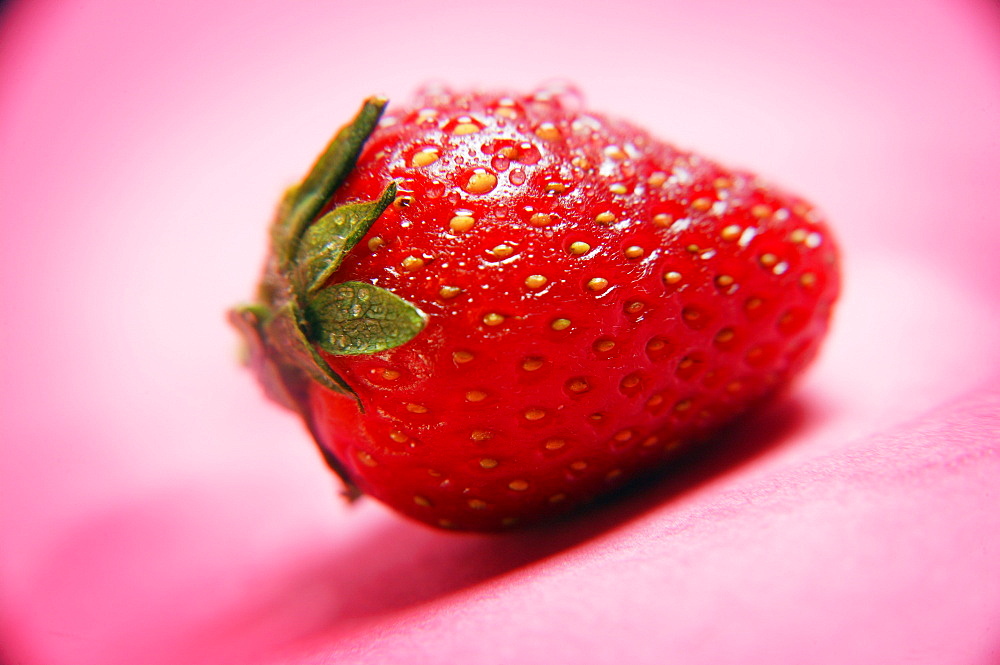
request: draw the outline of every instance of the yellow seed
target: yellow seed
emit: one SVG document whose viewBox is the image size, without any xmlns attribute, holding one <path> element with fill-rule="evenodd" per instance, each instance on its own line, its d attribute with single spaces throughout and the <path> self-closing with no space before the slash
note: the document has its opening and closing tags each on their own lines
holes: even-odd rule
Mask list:
<svg viewBox="0 0 1000 665">
<path fill-rule="evenodd" d="M 473 194 L 485 194 L 493 190 L 497 184 L 497 177 L 493 174 L 483 169 L 476 169 L 470 177 L 465 187 L 466 191 Z"/>
<path fill-rule="evenodd" d="M 454 128 L 452 131 L 454 135 L 465 135 L 475 133 L 480 131 L 480 127 L 476 124 L 470 121 L 460 121 Z"/>
<path fill-rule="evenodd" d="M 412 256 L 407 256 L 402 262 L 402 267 L 409 272 L 414 272 L 424 267 L 425 263 L 423 258 Z"/>
<path fill-rule="evenodd" d="M 555 141 L 561 139 L 562 135 L 559 129 L 552 122 L 545 122 L 540 124 L 535 133 L 538 137 L 548 141 Z"/>
<path fill-rule="evenodd" d="M 564 330 L 572 325 L 570 319 L 560 318 L 555 320 L 551 324 L 552 329 L 559 331 Z"/>
<path fill-rule="evenodd" d="M 755 204 L 751 209 L 751 214 L 755 217 L 759 219 L 763 219 L 771 216 L 773 213 L 772 209 L 768 206 L 764 204 Z"/>
<path fill-rule="evenodd" d="M 667 174 L 661 171 L 657 171 L 652 173 L 647 180 L 648 184 L 653 187 L 657 187 L 661 186 L 666 182 L 668 178 Z"/>
<path fill-rule="evenodd" d="M 558 194 L 562 194 L 567 188 L 566 184 L 559 182 L 550 182 L 546 184 L 545 189 L 546 191 L 551 192 Z"/>
<path fill-rule="evenodd" d="M 402 443 L 406 442 L 409 438 L 406 434 L 398 431 L 392 431 L 389 435 L 392 440 L 398 443 Z"/>
<path fill-rule="evenodd" d="M 413 498 L 414 503 L 422 507 L 430 507 L 432 504 L 427 498 L 420 495 L 415 495 Z"/>
<path fill-rule="evenodd" d="M 681 281 L 682 277 L 681 273 L 674 271 L 669 271 L 664 274 L 664 281 L 670 284 L 675 284 Z"/>
<path fill-rule="evenodd" d="M 413 203 L 413 197 L 408 195 L 400 195 L 393 201 L 393 205 L 397 208 L 405 208 L 409 206 Z"/>
<path fill-rule="evenodd" d="M 438 160 L 439 156 L 439 151 L 435 148 L 426 148 L 414 154 L 411 160 L 411 165 L 415 167 L 423 167 L 431 164 Z"/>
<path fill-rule="evenodd" d="M 705 212 L 709 210 L 712 206 L 712 200 L 706 197 L 701 197 L 696 199 L 691 203 L 691 207 L 700 212 Z"/>
<path fill-rule="evenodd" d="M 625 429 L 627 430 L 622 430 L 617 433 L 613 437 L 615 441 L 623 443 L 631 439 L 633 435 L 633 431 Z"/>
<path fill-rule="evenodd" d="M 571 463 L 569 466 L 572 470 L 581 471 L 587 468 L 587 464 L 584 460 L 579 460 Z"/>
<path fill-rule="evenodd" d="M 748 311 L 752 311 L 758 309 L 763 303 L 762 299 L 757 297 L 753 297 L 746 300 L 745 307 Z"/>
<path fill-rule="evenodd" d="M 609 190 L 612 194 L 621 195 L 628 193 L 628 189 L 626 185 L 622 183 L 613 183 L 609 188 Z"/>
<path fill-rule="evenodd" d="M 489 469 L 493 469 L 498 465 L 498 461 L 494 459 L 490 458 L 484 458 L 479 461 L 480 468 Z"/>
<path fill-rule="evenodd" d="M 636 314 L 644 309 L 644 304 L 640 301 L 631 301 L 625 304 L 625 311 L 632 314 Z"/>
<path fill-rule="evenodd" d="M 506 258 L 510 256 L 514 253 L 514 248 L 509 245 L 505 244 L 499 244 L 491 249 L 490 251 L 495 257 L 500 258 Z"/>
<path fill-rule="evenodd" d="M 385 242 L 380 236 L 374 236 L 368 240 L 367 245 L 370 251 L 374 251 L 385 244 Z"/>
<path fill-rule="evenodd" d="M 479 442 L 488 440 L 493 437 L 493 433 L 485 430 L 474 430 L 470 435 L 470 439 Z"/>
<path fill-rule="evenodd" d="M 548 499 L 549 503 L 557 503 L 565 500 L 567 497 L 565 493 L 556 493 L 558 494 L 551 495 Z"/>
<path fill-rule="evenodd" d="M 621 147 L 614 145 L 605 147 L 604 152 L 606 156 L 616 161 L 627 159 L 628 155 Z"/>
<path fill-rule="evenodd" d="M 505 321 L 505 317 L 498 313 L 492 312 L 487 314 L 483 318 L 483 323 L 489 326 L 496 326 L 501 324 Z"/>
<path fill-rule="evenodd" d="M 529 483 L 524 480 L 519 479 L 509 482 L 508 486 L 511 490 L 518 491 L 524 491 L 528 489 Z"/>
<path fill-rule="evenodd" d="M 386 369 L 382 371 L 382 377 L 387 380 L 396 380 L 400 377 L 401 373 L 399 371 L 390 369 Z"/>
<path fill-rule="evenodd" d="M 766 253 L 761 256 L 759 260 L 762 266 L 768 267 L 772 267 L 777 263 L 778 259 L 776 255 L 772 253 Z"/>
<path fill-rule="evenodd" d="M 720 233 L 720 237 L 725 241 L 734 241 L 738 239 L 742 233 L 742 227 L 734 224 L 724 227 Z"/>
<path fill-rule="evenodd" d="M 713 184 L 716 190 L 723 190 L 728 189 L 732 187 L 733 183 L 729 178 L 723 177 L 719 177 L 714 180 Z"/>
<path fill-rule="evenodd" d="M 417 123 L 420 124 L 430 122 L 436 120 L 439 114 L 436 109 L 427 108 L 423 109 L 418 112 Z"/>
<path fill-rule="evenodd" d="M 607 279 L 599 277 L 596 277 L 589 280 L 587 284 L 588 288 L 593 291 L 603 291 L 608 287 L 609 283 Z"/>
<path fill-rule="evenodd" d="M 562 448 L 566 445 L 566 441 L 563 439 L 550 439 L 545 442 L 545 448 L 549 450 L 557 450 Z"/>
<path fill-rule="evenodd" d="M 551 225 L 555 220 L 553 215 L 546 213 L 534 213 L 531 217 L 529 221 L 530 224 L 537 227 L 545 227 Z"/>
<path fill-rule="evenodd" d="M 811 272 L 807 272 L 802 274 L 799 281 L 801 285 L 807 288 L 810 288 L 816 285 L 817 279 L 815 274 Z"/>
<path fill-rule="evenodd" d="M 647 407 L 652 408 L 658 407 L 664 400 L 662 395 L 657 394 L 652 396 L 647 400 L 646 405 Z"/>
<path fill-rule="evenodd" d="M 450 221 L 449 225 L 452 230 L 458 232 L 462 232 L 467 231 L 472 228 L 475 223 L 475 219 L 473 217 L 464 215 L 455 215 Z"/>
<path fill-rule="evenodd" d="M 530 357 L 532 358 L 525 358 L 522 364 L 522 368 L 527 371 L 535 371 L 542 367 L 544 363 L 542 359 L 538 358 Z"/>
<path fill-rule="evenodd" d="M 487 397 L 486 393 L 480 390 L 471 390 L 466 393 L 466 400 L 472 402 L 478 402 L 482 401 Z"/>
<path fill-rule="evenodd" d="M 806 229 L 801 228 L 797 228 L 789 234 L 789 240 L 794 243 L 799 244 L 804 243 L 808 237 L 809 233 Z"/>
<path fill-rule="evenodd" d="M 530 288 L 540 288 L 547 283 L 547 278 L 541 275 L 529 275 L 525 280 L 525 284 Z"/>
<path fill-rule="evenodd" d="M 715 341 L 721 343 L 727 343 L 733 340 L 735 336 L 735 332 L 730 328 L 724 328 L 717 333 L 715 337 Z"/>
<path fill-rule="evenodd" d="M 613 213 L 605 211 L 595 216 L 595 221 L 601 224 L 610 224 L 616 221 L 616 217 Z"/>
<path fill-rule="evenodd" d="M 420 414 L 427 413 L 428 409 L 426 406 L 418 404 L 413 403 L 409 403 L 406 407 L 407 410 L 413 413 Z"/>
<path fill-rule="evenodd" d="M 581 378 L 571 379 L 567 386 L 568 390 L 575 393 L 580 393 L 587 392 L 590 388 L 590 386 L 586 380 Z"/>
<path fill-rule="evenodd" d="M 729 275 L 724 274 L 716 276 L 714 281 L 717 286 L 724 289 L 730 287 L 735 281 L 733 277 Z"/>
<path fill-rule="evenodd" d="M 627 388 L 633 388 L 639 385 L 640 381 L 639 377 L 635 375 L 629 375 L 624 378 L 621 383 L 622 387 Z"/>
<path fill-rule="evenodd" d="M 609 351 L 615 347 L 615 342 L 612 340 L 608 340 L 598 340 L 594 345 L 596 350 L 601 352 L 605 352 Z"/>
<path fill-rule="evenodd" d="M 456 297 L 461 291 L 460 287 L 450 286 L 442 286 L 439 290 L 439 296 L 444 299 L 450 299 Z"/>
<path fill-rule="evenodd" d="M 468 499 L 467 504 L 470 508 L 478 510 L 485 509 L 488 504 L 484 501 L 480 499 Z"/>
<path fill-rule="evenodd" d="M 359 450 L 355 453 L 359 461 L 366 466 L 372 467 L 377 466 L 377 461 L 368 453 L 364 451 Z"/>
<path fill-rule="evenodd" d="M 657 226 L 663 228 L 669 228 L 673 223 L 673 217 L 665 213 L 661 213 L 654 216 L 653 223 Z"/>
<path fill-rule="evenodd" d="M 474 359 L 474 355 L 470 352 L 462 350 L 453 352 L 452 356 L 454 361 L 460 364 L 463 364 L 469 362 Z"/>
<path fill-rule="evenodd" d="M 586 243 L 581 241 L 577 241 L 572 243 L 569 248 L 571 253 L 577 255 L 581 255 L 586 253 L 590 251 L 591 247 L 590 245 Z"/>
<path fill-rule="evenodd" d="M 635 245 L 627 247 L 624 251 L 626 258 L 632 259 L 641 258 L 644 254 L 644 250 L 642 247 Z"/>
<path fill-rule="evenodd" d="M 682 413 L 688 411 L 692 405 L 692 401 L 689 399 L 684 399 L 677 402 L 674 407 L 675 412 Z"/>
<path fill-rule="evenodd" d="M 526 419 L 532 421 L 536 421 L 540 420 L 546 416 L 545 411 L 541 409 L 537 408 L 527 409 L 523 414 Z"/>
<path fill-rule="evenodd" d="M 655 446 L 659 441 L 658 437 L 654 436 L 649 436 L 642 442 L 642 446 L 647 448 Z"/>
</svg>

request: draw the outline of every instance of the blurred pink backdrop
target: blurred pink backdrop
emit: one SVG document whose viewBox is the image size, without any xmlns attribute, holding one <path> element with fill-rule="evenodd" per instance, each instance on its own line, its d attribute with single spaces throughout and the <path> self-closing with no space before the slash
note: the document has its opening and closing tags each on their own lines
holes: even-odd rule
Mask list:
<svg viewBox="0 0 1000 665">
<path fill-rule="evenodd" d="M 839 3 L 515 0 L 509 3 L 212 1 L 20 0 L 0 17 L 0 661 L 17 665 L 423 663 L 910 663 L 978 665 L 1000 662 L 1000 186 L 1000 9 L 987 0 L 853 0 Z M 549 528 L 494 537 L 440 533 L 406 522 L 370 501 L 350 509 L 336 500 L 333 481 L 295 419 L 267 403 L 235 357 L 236 342 L 222 312 L 252 291 L 273 203 L 366 94 L 400 99 L 431 78 L 459 86 L 530 88 L 555 77 L 575 81 L 595 109 L 630 118 L 672 142 L 762 174 L 818 203 L 835 223 L 846 255 L 846 292 L 826 351 L 795 392 L 646 490 Z"/>
</svg>

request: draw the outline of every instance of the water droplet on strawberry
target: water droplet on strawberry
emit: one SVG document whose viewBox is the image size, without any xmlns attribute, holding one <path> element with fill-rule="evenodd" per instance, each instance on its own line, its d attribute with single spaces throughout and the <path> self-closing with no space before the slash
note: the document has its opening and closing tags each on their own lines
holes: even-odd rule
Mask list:
<svg viewBox="0 0 1000 665">
<path fill-rule="evenodd" d="M 515 154 L 511 157 L 520 164 L 531 165 L 538 163 L 541 158 L 541 152 L 533 143 L 525 141 L 517 144 Z"/>
<path fill-rule="evenodd" d="M 431 200 L 439 198 L 444 194 L 446 188 L 444 183 L 440 181 L 435 180 L 427 183 L 426 187 L 424 190 L 426 197 Z"/>
<path fill-rule="evenodd" d="M 508 168 L 510 164 L 510 160 L 505 156 L 501 154 L 496 154 L 491 160 L 491 166 L 496 170 L 500 172 L 504 171 Z"/>
<path fill-rule="evenodd" d="M 471 194 L 480 195 L 486 194 L 492 191 L 497 185 L 497 176 L 487 170 L 482 168 L 478 168 L 473 170 L 468 176 L 463 188 Z"/>
</svg>

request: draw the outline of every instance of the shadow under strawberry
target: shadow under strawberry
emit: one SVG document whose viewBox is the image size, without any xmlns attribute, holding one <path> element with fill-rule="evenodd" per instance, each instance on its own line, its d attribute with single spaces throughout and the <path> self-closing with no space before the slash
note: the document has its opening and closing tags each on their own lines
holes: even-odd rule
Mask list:
<svg viewBox="0 0 1000 665">
<path fill-rule="evenodd" d="M 653 513 L 670 510 L 671 504 L 707 483 L 717 481 L 786 444 L 799 432 L 816 424 L 825 417 L 818 406 L 798 395 L 784 397 L 733 424 L 709 443 L 695 447 L 668 468 L 635 481 L 569 517 L 503 534 L 450 533 L 432 529 L 386 513 L 384 522 L 361 540 L 305 572 L 287 592 L 294 599 L 305 587 L 337 599 L 314 634 L 328 640 L 376 617 L 431 603 L 478 586 L 483 589 L 500 579 L 584 547 L 600 547 L 599 541 L 615 532 L 624 535 L 632 524 L 653 518 Z M 274 598 L 275 607 L 285 604 L 283 598 Z M 683 528 L 665 527 L 679 533 Z"/>
</svg>

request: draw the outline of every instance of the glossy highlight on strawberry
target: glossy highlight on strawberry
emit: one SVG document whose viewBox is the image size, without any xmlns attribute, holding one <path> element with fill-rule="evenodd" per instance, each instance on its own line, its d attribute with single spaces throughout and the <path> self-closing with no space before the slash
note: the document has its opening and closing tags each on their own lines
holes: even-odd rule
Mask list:
<svg viewBox="0 0 1000 665">
<path fill-rule="evenodd" d="M 271 396 L 300 413 L 330 464 L 354 494 L 367 494 L 422 522 L 447 528 L 493 530 L 535 522 L 583 504 L 637 475 L 659 468 L 689 444 L 712 445 L 711 433 L 788 383 L 817 353 L 839 291 L 838 251 L 823 218 L 811 205 L 748 174 L 672 146 L 629 124 L 582 109 L 576 92 L 544 90 L 527 95 L 429 90 L 408 106 L 383 110 L 384 100 L 370 100 L 330 146 L 301 186 L 291 189 L 275 221 L 272 251 L 256 303 L 235 309 L 231 317 L 249 341 L 252 364 Z"/>
</svg>

